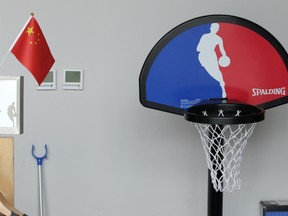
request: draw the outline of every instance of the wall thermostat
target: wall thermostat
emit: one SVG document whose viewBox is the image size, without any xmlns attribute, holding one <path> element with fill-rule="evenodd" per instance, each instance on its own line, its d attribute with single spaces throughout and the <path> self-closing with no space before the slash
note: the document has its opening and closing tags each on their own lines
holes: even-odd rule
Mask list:
<svg viewBox="0 0 288 216">
<path fill-rule="evenodd" d="M 39 90 L 55 90 L 56 88 L 56 70 L 50 70 L 44 80 L 41 84 L 40 87 L 36 82 L 36 89 Z"/>
<path fill-rule="evenodd" d="M 83 88 L 83 70 L 64 70 L 64 76 L 63 85 L 63 89 L 74 90 L 82 90 Z"/>
</svg>

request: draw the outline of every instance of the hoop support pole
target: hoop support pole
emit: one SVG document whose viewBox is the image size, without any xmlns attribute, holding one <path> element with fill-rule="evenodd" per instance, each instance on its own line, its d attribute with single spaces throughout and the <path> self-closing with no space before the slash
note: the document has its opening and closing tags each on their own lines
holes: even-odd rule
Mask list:
<svg viewBox="0 0 288 216">
<path fill-rule="evenodd" d="M 208 168 L 208 201 L 207 212 L 207 216 L 222 216 L 223 214 L 223 192 L 218 191 L 218 192 L 214 189 L 212 181 L 210 175 L 210 171 Z"/>
<path fill-rule="evenodd" d="M 211 172 L 208 168 L 208 197 L 207 216 L 222 216 L 223 214 L 223 192 L 218 191 L 218 192 L 215 190 L 213 185 L 210 173 Z M 215 124 L 214 126 L 215 130 L 214 133 L 219 134 L 219 130 L 220 132 L 223 128 L 223 125 L 218 125 L 218 128 Z M 218 140 L 212 145 L 223 145 L 223 138 L 220 137 L 214 140 Z M 219 160 L 220 163 L 223 158 L 223 155 L 219 155 L 221 156 L 216 160 Z M 209 135 L 211 138 L 216 135 L 212 133 L 211 131 Z M 221 177 L 221 171 L 218 171 L 217 176 Z M 215 153 L 215 151 L 214 151 L 210 153 L 212 158 Z"/>
</svg>

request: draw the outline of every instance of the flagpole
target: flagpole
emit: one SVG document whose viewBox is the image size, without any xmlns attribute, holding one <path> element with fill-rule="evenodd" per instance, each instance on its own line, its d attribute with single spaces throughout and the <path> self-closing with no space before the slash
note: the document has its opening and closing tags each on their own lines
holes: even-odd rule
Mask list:
<svg viewBox="0 0 288 216">
<path fill-rule="evenodd" d="M 14 46 L 17 41 L 27 25 L 31 19 L 34 15 L 33 11 L 31 14 L 31 15 L 21 30 L 14 41 L 13 44 L 12 44 L 7 52 L 4 57 L 0 64 L 0 68 L 1 67 L 9 53 Z"/>
<path fill-rule="evenodd" d="M 0 68 L 1 67 L 7 56 L 9 54 L 10 50 L 8 50 L 0 64 Z"/>
</svg>

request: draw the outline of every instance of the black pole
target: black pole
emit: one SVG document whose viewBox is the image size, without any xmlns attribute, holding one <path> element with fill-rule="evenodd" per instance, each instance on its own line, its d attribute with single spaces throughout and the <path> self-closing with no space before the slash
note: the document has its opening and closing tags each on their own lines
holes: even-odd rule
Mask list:
<svg viewBox="0 0 288 216">
<path fill-rule="evenodd" d="M 223 193 L 218 191 L 217 193 L 213 186 L 210 174 L 210 170 L 208 170 L 208 204 L 207 215 L 210 216 L 222 216 L 223 214 Z"/>
<path fill-rule="evenodd" d="M 219 191 L 218 192 L 214 189 L 210 174 L 210 170 L 208 170 L 208 204 L 207 215 L 210 216 L 222 216 L 223 214 L 223 193 Z M 218 149 L 219 145 L 223 145 L 223 138 L 220 137 L 222 136 L 218 136 L 223 128 L 223 125 L 213 125 L 213 130 L 211 131 L 209 135 L 212 140 L 214 140 L 214 142 L 209 144 L 214 145 L 215 145 L 215 147 L 211 146 L 211 151 L 210 153 L 212 158 L 210 159 L 218 160 L 218 162 L 220 165 L 223 158 L 223 154 L 222 156 L 219 151 L 218 153 L 218 157 L 215 159 L 214 157 L 215 153 L 216 152 L 212 150 Z M 218 179 L 220 179 L 222 174 L 221 171 L 218 171 L 217 176 Z"/>
</svg>

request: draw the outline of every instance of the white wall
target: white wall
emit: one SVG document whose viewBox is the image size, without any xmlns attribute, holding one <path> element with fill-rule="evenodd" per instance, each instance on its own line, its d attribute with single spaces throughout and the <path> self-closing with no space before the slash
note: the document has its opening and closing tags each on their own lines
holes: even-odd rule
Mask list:
<svg viewBox="0 0 288 216">
<path fill-rule="evenodd" d="M 176 216 L 206 215 L 207 184 L 207 168 L 199 136 L 194 128 L 181 117 L 143 108 L 139 102 L 138 95 L 138 79 L 143 62 L 154 44 L 166 33 L 174 27 L 188 20 L 199 16 L 211 14 L 230 14 L 252 20 L 270 31 L 287 50 L 287 1 L 255 0 L 232 1 L 228 0 L 147 0 L 143 1 L 127 0 L 83 0 L 79 1 L 57 0 L 41 1 L 31 0 L 13 1 L 2 2 L 0 9 L 0 55 L 2 59 L 32 11 L 40 24 L 56 60 L 54 67 L 58 72 L 58 83 L 62 82 L 63 69 L 70 68 L 85 69 L 85 85 L 83 91 L 63 91 L 60 85 L 56 91 L 36 91 L 34 80 L 28 71 L 10 54 L 0 69 L 0 75 L 25 75 L 25 112 L 24 135 L 15 136 L 15 206 L 31 216 L 38 215 L 37 165 L 31 154 L 31 145 L 35 143 L 38 154 L 42 153 L 44 144 L 48 144 L 50 160 L 44 161 L 45 211 L 47 216 L 67 215 L 128 216 Z M 284 106 L 267 111 L 266 120 L 258 125 L 244 152 L 241 169 L 242 191 L 224 195 L 224 215 L 245 216 L 259 216 L 258 204 L 260 200 L 273 199 L 288 199 L 288 188 L 286 130 L 288 126 L 288 106 Z"/>
</svg>

